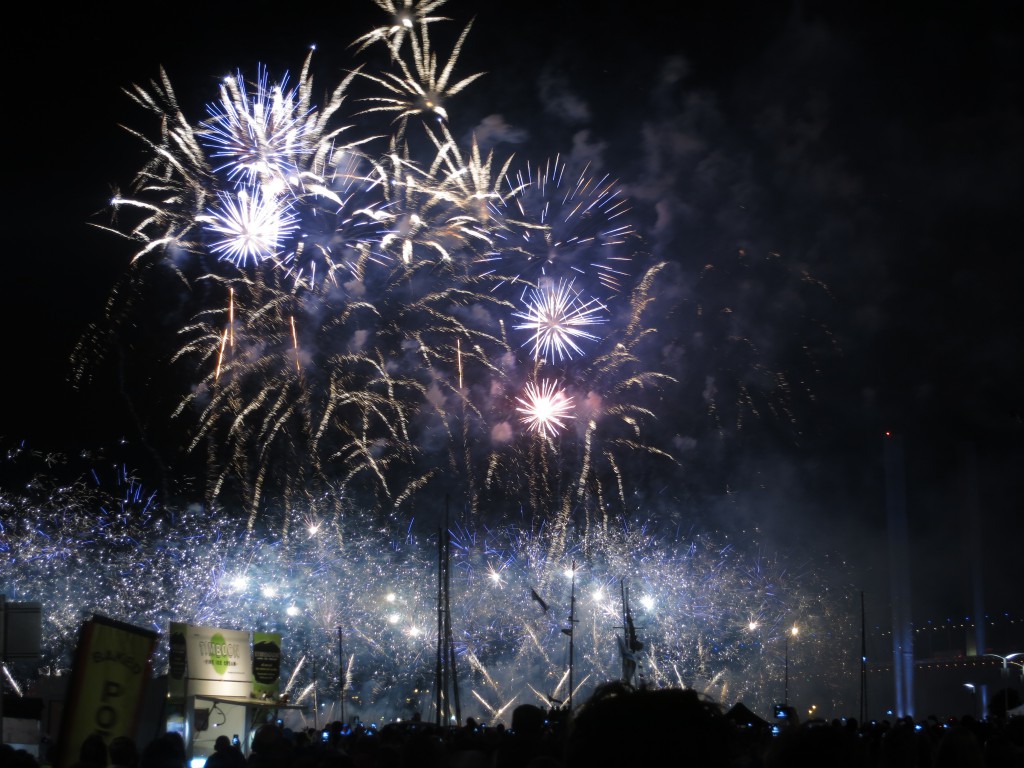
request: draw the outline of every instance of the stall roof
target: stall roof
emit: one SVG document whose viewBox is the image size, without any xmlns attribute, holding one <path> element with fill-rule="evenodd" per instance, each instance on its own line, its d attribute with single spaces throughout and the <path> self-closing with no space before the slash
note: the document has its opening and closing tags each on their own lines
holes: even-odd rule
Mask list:
<svg viewBox="0 0 1024 768">
<path fill-rule="evenodd" d="M 307 708 L 305 705 L 294 704 L 290 704 L 269 699 L 265 699 L 250 697 L 238 697 L 197 694 L 193 698 L 216 703 L 223 703 L 275 709 L 296 710 L 303 710 Z"/>
</svg>

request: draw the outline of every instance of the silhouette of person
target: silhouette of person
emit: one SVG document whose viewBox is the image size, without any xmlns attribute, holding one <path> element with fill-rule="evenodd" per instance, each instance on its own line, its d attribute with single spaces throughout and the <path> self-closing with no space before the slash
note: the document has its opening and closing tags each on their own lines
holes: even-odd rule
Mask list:
<svg viewBox="0 0 1024 768">
<path fill-rule="evenodd" d="M 685 764 L 710 768 L 730 768 L 739 749 L 739 740 L 734 726 L 725 716 L 717 703 L 690 689 L 635 689 L 618 681 L 602 684 L 574 715 L 568 726 L 565 749 L 565 768 L 598 768 L 602 766 Z"/>
<path fill-rule="evenodd" d="M 206 759 L 205 768 L 244 768 L 246 761 L 240 749 L 234 746 L 226 735 L 219 735 L 215 741 L 214 752 Z"/>
</svg>

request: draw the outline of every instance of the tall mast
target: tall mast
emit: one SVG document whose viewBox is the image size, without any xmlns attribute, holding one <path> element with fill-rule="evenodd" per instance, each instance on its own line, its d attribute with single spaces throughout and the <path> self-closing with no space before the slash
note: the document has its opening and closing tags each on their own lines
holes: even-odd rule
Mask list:
<svg viewBox="0 0 1024 768">
<path fill-rule="evenodd" d="M 449 724 L 452 712 L 451 707 L 454 702 L 456 720 L 461 724 L 461 713 L 455 662 L 455 650 L 451 622 L 450 599 L 450 532 L 448 498 L 446 494 L 444 525 L 438 532 L 438 590 L 437 643 L 435 677 L 435 720 L 437 725 Z M 449 686 L 452 690 L 449 698 Z"/>
<path fill-rule="evenodd" d="M 461 712 L 454 640 L 451 620 L 450 597 L 450 529 L 447 521 L 448 515 L 447 498 L 446 500 L 446 527 L 444 539 L 445 566 L 444 573 L 445 582 L 444 591 L 445 619 L 446 643 L 448 651 L 448 658 L 447 665 L 456 722 L 461 725 Z"/>
<path fill-rule="evenodd" d="M 572 567 L 571 596 L 568 633 L 569 635 L 569 672 L 568 710 L 571 714 L 573 707 L 573 702 L 574 680 L 573 676 L 574 668 L 574 632 L 576 620 L 575 617 L 575 578 L 576 564 L 573 560 Z"/>
<path fill-rule="evenodd" d="M 632 686 L 637 686 L 637 653 L 643 648 L 643 644 L 638 641 L 628 599 L 628 589 L 623 578 L 620 582 L 622 598 L 622 621 L 623 635 L 619 642 L 622 661 L 622 682 Z"/>
<path fill-rule="evenodd" d="M 339 659 L 340 689 L 340 716 L 342 722 L 346 722 L 345 717 L 345 697 L 346 675 L 343 640 L 343 631 L 341 626 L 337 626 L 337 632 Z"/>
<path fill-rule="evenodd" d="M 622 665 L 621 680 L 627 684 L 632 684 L 632 672 L 630 668 L 629 638 L 627 618 L 628 614 L 628 600 L 626 592 L 625 580 L 620 578 L 620 589 L 622 605 L 622 625 L 623 635 L 619 642 Z"/>
<path fill-rule="evenodd" d="M 437 638 L 435 674 L 435 722 L 439 727 L 444 719 L 446 680 L 444 675 L 445 667 L 445 641 L 446 637 L 444 622 L 444 527 L 438 526 L 438 574 L 437 597 Z"/>
</svg>

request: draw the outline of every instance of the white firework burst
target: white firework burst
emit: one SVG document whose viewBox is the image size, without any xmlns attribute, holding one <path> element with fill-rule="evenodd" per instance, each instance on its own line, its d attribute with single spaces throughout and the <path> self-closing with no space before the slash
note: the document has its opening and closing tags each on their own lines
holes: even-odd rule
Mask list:
<svg viewBox="0 0 1024 768">
<path fill-rule="evenodd" d="M 532 382 L 526 385 L 524 398 L 516 398 L 521 405 L 515 409 L 522 414 L 521 420 L 530 430 L 547 437 L 555 437 L 561 429 L 565 428 L 567 420 L 573 418 L 573 398 L 558 387 L 555 381 L 544 379 L 538 385 Z"/>
<path fill-rule="evenodd" d="M 601 315 L 607 308 L 595 298 L 584 302 L 572 287 L 573 281 L 560 280 L 556 285 L 551 279 L 542 279 L 540 287 L 524 292 L 525 310 L 513 313 L 514 317 L 520 318 L 523 322 L 514 326 L 515 329 L 533 331 L 531 336 L 524 346 L 532 344 L 534 359 L 545 359 L 552 363 L 572 357 L 573 353 L 582 355 L 583 351 L 575 341 L 581 339 L 596 341 L 598 337 L 584 328 L 607 321 Z"/>
<path fill-rule="evenodd" d="M 258 263 L 277 255 L 282 240 L 297 228 L 298 221 L 290 206 L 262 192 L 259 187 L 240 190 L 237 194 L 223 193 L 217 195 L 222 208 L 200 218 L 206 230 L 219 238 L 210 243 L 210 250 L 224 260 L 230 261 L 243 268 L 251 261 Z"/>
</svg>

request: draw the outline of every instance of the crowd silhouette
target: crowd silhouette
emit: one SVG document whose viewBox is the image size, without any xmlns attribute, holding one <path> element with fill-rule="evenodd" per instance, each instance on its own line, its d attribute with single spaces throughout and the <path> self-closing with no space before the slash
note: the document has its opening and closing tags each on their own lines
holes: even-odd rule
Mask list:
<svg viewBox="0 0 1024 768">
<path fill-rule="evenodd" d="M 801 721 L 787 716 L 782 725 L 732 716 L 713 700 L 689 688 L 636 689 L 616 681 L 599 686 L 573 713 L 523 704 L 513 709 L 510 726 L 485 726 L 470 718 L 458 726 L 442 727 L 417 720 L 390 723 L 380 728 L 334 722 L 324 728 L 292 730 L 272 721 L 261 725 L 254 732 L 247 754 L 225 737 L 219 737 L 204 768 L 582 768 L 668 766 L 710 768 L 1024 768 L 1024 717 L 977 719 L 969 715 L 944 720 L 904 718 L 860 723 L 855 719 Z M 179 734 L 167 732 L 139 748 L 130 738 L 118 737 L 108 743 L 97 733 L 79 745 L 73 768 L 189 768 L 185 742 Z M 0 765 L 4 768 L 45 768 L 51 763 L 5 744 L 0 747 Z"/>
</svg>

